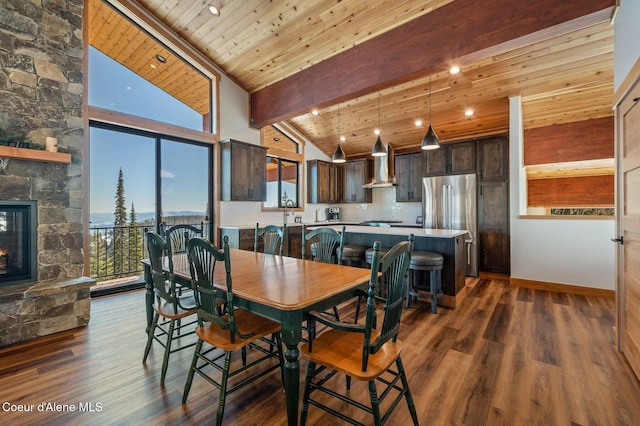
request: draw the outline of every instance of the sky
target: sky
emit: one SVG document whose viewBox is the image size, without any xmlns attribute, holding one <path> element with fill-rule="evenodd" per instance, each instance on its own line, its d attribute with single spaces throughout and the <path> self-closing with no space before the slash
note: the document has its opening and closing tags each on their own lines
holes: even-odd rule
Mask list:
<svg viewBox="0 0 640 426">
<path fill-rule="evenodd" d="M 137 213 L 154 211 L 156 206 L 155 193 L 155 172 L 156 138 L 147 136 L 130 134 L 92 127 L 90 133 L 90 213 L 113 213 L 119 169 L 123 171 L 126 207 L 128 214 L 133 201 Z M 187 106 L 95 49 L 89 48 L 89 104 L 95 106 L 139 116 L 202 131 L 202 116 Z M 161 164 L 163 211 L 184 211 L 205 212 L 208 191 L 206 187 L 208 162 L 207 148 L 164 140 L 161 144 Z"/>
</svg>

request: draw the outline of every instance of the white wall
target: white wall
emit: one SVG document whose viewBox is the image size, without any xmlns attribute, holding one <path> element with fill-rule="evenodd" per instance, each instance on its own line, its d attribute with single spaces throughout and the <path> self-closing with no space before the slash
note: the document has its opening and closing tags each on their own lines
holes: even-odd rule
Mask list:
<svg viewBox="0 0 640 426">
<path fill-rule="evenodd" d="M 220 139 L 222 140 L 230 138 L 256 144 L 260 144 L 260 131 L 249 126 L 249 94 L 225 75 L 223 73 L 220 83 Z"/>
<path fill-rule="evenodd" d="M 260 131 L 249 127 L 249 94 L 223 74 L 220 84 L 220 140 L 230 138 L 260 145 Z M 225 226 L 255 226 L 256 221 L 262 224 L 279 224 L 283 222 L 283 212 L 261 212 L 262 202 L 240 202 L 220 201 L 220 225 Z M 296 216 L 302 216 L 302 221 L 311 222 L 315 220 L 316 209 L 320 208 L 323 212 L 329 205 L 306 204 L 306 189 L 302 194 L 304 198 L 304 211 L 295 213 Z M 327 161 L 330 159 L 309 141 L 305 141 L 305 160 L 318 159 Z M 302 187 L 306 182 L 305 177 L 300 183 Z M 293 223 L 293 216 L 289 216 L 288 221 Z"/>
<path fill-rule="evenodd" d="M 636 0 L 621 0 L 621 4 L 615 19 L 614 38 L 614 44 L 615 48 L 614 57 L 614 87 L 616 91 L 640 55 L 640 45 L 637 40 L 640 40 L 640 1 Z"/>
<path fill-rule="evenodd" d="M 521 97 L 510 98 L 510 224 L 511 250 L 511 277 L 529 280 L 613 290 L 615 286 L 615 253 L 616 245 L 609 240 L 615 236 L 615 220 L 521 219 L 520 215 L 526 213 L 526 177 L 522 171 L 522 148 L 523 138 L 521 104 Z"/>
</svg>

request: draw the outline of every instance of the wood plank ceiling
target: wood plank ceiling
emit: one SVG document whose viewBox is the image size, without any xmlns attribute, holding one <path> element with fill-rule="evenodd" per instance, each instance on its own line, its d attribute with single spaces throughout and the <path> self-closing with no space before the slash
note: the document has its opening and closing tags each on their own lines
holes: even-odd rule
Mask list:
<svg viewBox="0 0 640 426">
<path fill-rule="evenodd" d="M 376 137 L 371 133 L 378 124 L 378 92 L 380 96 L 380 124 L 383 140 L 399 151 L 417 149 L 429 123 L 429 101 L 431 105 L 433 125 L 441 140 L 447 142 L 508 132 L 508 96 L 522 94 L 525 128 L 612 116 L 613 76 L 613 27 L 608 19 L 553 36 L 529 45 L 508 50 L 487 58 L 464 64 L 461 74 L 451 76 L 443 63 L 435 72 L 391 87 L 374 87 L 370 93 L 342 101 L 340 105 L 340 133 L 347 138 L 343 146 L 348 157 L 368 153 Z M 389 0 L 367 1 L 315 0 L 233 0 L 219 1 L 221 17 L 213 17 L 207 10 L 208 1 L 137 0 L 140 5 L 212 60 L 225 73 L 251 94 L 446 5 L 455 0 Z M 333 104 L 320 109 L 317 116 L 309 112 L 287 119 L 288 123 L 330 156 L 338 142 L 338 104 Z M 95 25 L 91 23 L 90 34 L 105 40 L 123 40 L 118 25 Z M 467 108 L 476 111 L 472 117 L 465 117 L 464 112 Z M 195 105 L 199 100 L 187 98 L 184 103 Z M 413 124 L 417 118 L 426 123 L 418 127 Z M 89 5 L 100 0 L 90 0 Z M 116 49 L 115 45 L 104 49 Z"/>
</svg>

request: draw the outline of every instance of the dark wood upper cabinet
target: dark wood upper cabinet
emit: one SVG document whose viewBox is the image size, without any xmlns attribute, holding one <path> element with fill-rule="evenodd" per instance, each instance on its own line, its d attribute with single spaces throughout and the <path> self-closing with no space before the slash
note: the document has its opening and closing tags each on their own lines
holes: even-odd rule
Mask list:
<svg viewBox="0 0 640 426">
<path fill-rule="evenodd" d="M 311 204 L 326 203 L 338 203 L 342 202 L 342 187 L 343 185 L 342 172 L 340 165 L 318 160 L 309 160 L 307 163 L 307 202 Z"/>
<path fill-rule="evenodd" d="M 476 144 L 475 140 L 470 142 L 457 143 L 447 146 L 449 158 L 448 167 L 449 167 L 448 174 L 467 174 L 476 172 Z"/>
<path fill-rule="evenodd" d="M 372 171 L 372 161 L 365 159 L 360 160 L 350 161 L 342 164 L 342 168 L 344 179 L 343 201 L 346 203 L 372 203 L 372 189 L 363 188 L 362 186 L 368 182 Z"/>
<path fill-rule="evenodd" d="M 221 201 L 266 201 L 266 168 L 267 148 L 257 145 L 231 139 L 220 141 L 221 169 Z"/>
<path fill-rule="evenodd" d="M 422 151 L 417 153 L 401 154 L 395 156 L 396 183 L 396 202 L 422 202 L 422 180 L 424 168 L 424 161 L 425 155 Z"/>
<path fill-rule="evenodd" d="M 440 148 L 426 152 L 424 176 L 437 176 L 455 174 L 467 174 L 476 172 L 476 141 L 465 142 L 450 144 L 443 144 Z"/>
<path fill-rule="evenodd" d="M 448 151 L 446 147 L 442 146 L 440 148 L 433 150 L 426 151 L 424 162 L 424 176 L 439 176 L 447 174 Z"/>
<path fill-rule="evenodd" d="M 480 181 L 495 180 L 503 180 L 508 178 L 508 138 L 504 136 L 485 139 L 478 141 L 478 155 L 479 159 L 478 164 L 478 175 Z"/>
</svg>

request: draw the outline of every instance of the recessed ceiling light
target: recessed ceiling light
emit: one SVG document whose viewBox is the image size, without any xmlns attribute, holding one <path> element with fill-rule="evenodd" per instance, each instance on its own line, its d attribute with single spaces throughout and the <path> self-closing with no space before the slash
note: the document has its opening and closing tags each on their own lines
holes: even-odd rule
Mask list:
<svg viewBox="0 0 640 426">
<path fill-rule="evenodd" d="M 373 133 L 376 135 L 380 135 L 381 133 L 380 129 L 376 129 L 378 128 L 374 129 Z"/>
<path fill-rule="evenodd" d="M 165 57 L 159 54 L 156 54 L 155 57 L 158 61 L 162 63 L 166 63 L 167 61 Z"/>
<path fill-rule="evenodd" d="M 464 115 L 468 117 L 470 117 L 474 115 L 475 113 L 473 109 L 467 109 L 466 111 L 465 109 Z"/>
<path fill-rule="evenodd" d="M 461 70 L 459 66 L 455 65 L 450 68 L 449 72 L 451 75 L 455 75 L 461 72 Z"/>
<path fill-rule="evenodd" d="M 341 142 L 345 142 L 346 141 L 346 137 L 342 136 L 339 137 L 341 138 L 339 138 Z"/>
<path fill-rule="evenodd" d="M 210 12 L 212 14 L 217 17 L 221 16 L 220 15 L 220 7 L 212 3 L 210 5 L 209 3 L 208 9 Z"/>
<path fill-rule="evenodd" d="M 319 111 L 317 109 L 313 109 L 315 110 L 312 110 L 312 115 L 317 116 L 319 115 Z"/>
<path fill-rule="evenodd" d="M 272 139 L 276 142 L 279 142 L 280 140 L 280 138 L 279 137 L 275 137 Z"/>
<path fill-rule="evenodd" d="M 417 128 L 418 127 L 422 126 L 423 122 L 422 121 L 418 119 L 419 120 L 415 120 L 414 124 Z"/>
</svg>

